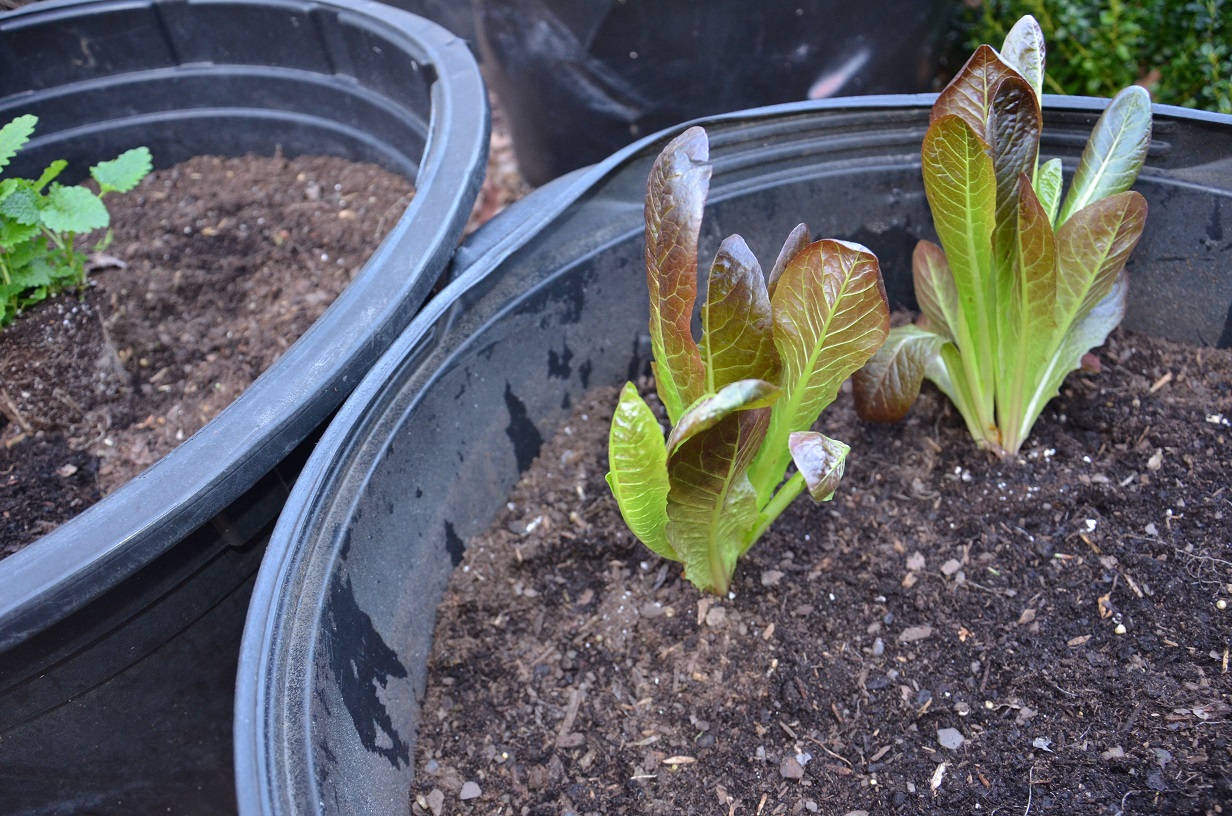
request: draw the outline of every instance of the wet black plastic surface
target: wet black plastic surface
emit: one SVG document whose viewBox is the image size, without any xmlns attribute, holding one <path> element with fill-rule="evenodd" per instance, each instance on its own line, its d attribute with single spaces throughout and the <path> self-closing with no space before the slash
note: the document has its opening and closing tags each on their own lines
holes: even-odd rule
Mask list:
<svg viewBox="0 0 1232 816">
<path fill-rule="evenodd" d="M 418 309 L 454 249 L 482 179 L 489 135 L 486 94 L 470 52 L 452 34 L 397 9 L 364 0 L 194 0 L 156 3 L 145 0 L 49 1 L 0 17 L 0 123 L 29 112 L 40 116 L 39 129 L 6 173 L 37 176 L 52 159 L 66 159 L 77 172 L 138 143 L 149 146 L 159 167 L 199 154 L 324 154 L 376 162 L 416 180 L 417 194 L 389 235 L 334 306 L 276 364 L 215 420 L 133 481 L 65 525 L 0 563 L 0 814 L 226 813 L 234 809 L 232 742 L 233 689 L 241 626 L 251 587 L 274 521 L 327 419 Z"/>
</svg>

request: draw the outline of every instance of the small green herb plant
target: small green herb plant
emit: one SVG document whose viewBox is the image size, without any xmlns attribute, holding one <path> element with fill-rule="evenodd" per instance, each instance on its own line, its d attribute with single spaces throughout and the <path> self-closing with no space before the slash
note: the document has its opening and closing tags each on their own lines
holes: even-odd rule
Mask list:
<svg viewBox="0 0 1232 816">
<path fill-rule="evenodd" d="M 668 559 L 684 563 L 684 576 L 701 589 L 725 595 L 738 560 L 806 486 L 815 501 L 829 500 L 841 478 L 848 446 L 809 429 L 843 383 L 883 343 L 889 328 L 887 300 L 876 257 L 862 246 L 833 240 L 811 241 L 803 223 L 790 234 L 767 280 L 745 240 L 735 234 L 722 242 L 708 275 L 707 302 L 701 307 L 701 343 L 692 336 L 692 317 L 697 294 L 698 240 L 711 172 L 706 131 L 694 126 L 665 147 L 650 173 L 646 197 L 646 268 L 650 299 L 650 329 L 656 390 L 673 426 L 666 440 L 657 419 L 631 382 L 624 387 L 610 429 L 608 482 L 628 526 L 647 547 Z M 792 461 L 798 471 L 784 483 L 785 472 Z"/>
<path fill-rule="evenodd" d="M 957 407 L 975 441 L 1001 456 L 1016 455 L 1047 402 L 1058 393 L 1062 382 L 1121 320 L 1125 312 L 1127 283 L 1123 268 L 1144 227 L 1148 205 L 1140 194 L 1129 190 L 1144 163 L 1151 132 L 1150 96 L 1135 85 L 1119 92 L 1099 118 L 1077 166 L 1068 194 L 1062 199 L 1062 170 L 1059 158 L 1038 163 L 1045 47 L 1040 26 L 1028 15 L 1012 28 L 1000 53 L 983 44 L 935 102 L 922 150 L 924 186 L 941 246 L 921 240 L 913 255 L 914 287 L 922 314 L 918 323 L 895 328 L 876 356 L 852 379 L 857 408 L 862 418 L 879 421 L 901 420 L 915 399 L 924 377 L 936 384 Z"/>
<path fill-rule="evenodd" d="M 65 186 L 54 181 L 68 164 L 62 160 L 54 161 L 36 181 L 19 178 L 0 178 L 0 326 L 6 325 L 21 310 L 67 288 L 86 285 L 85 254 L 74 248 L 77 235 L 109 227 L 110 217 L 102 199 L 108 192 L 129 192 L 152 170 L 149 149 L 140 146 L 90 168 L 91 175 L 101 190 L 97 195 L 84 186 Z M 32 135 L 38 120 L 34 115 L 22 115 L 0 129 L 0 170 L 4 169 Z M 95 250 L 103 249 L 110 241 L 109 229 Z"/>
</svg>

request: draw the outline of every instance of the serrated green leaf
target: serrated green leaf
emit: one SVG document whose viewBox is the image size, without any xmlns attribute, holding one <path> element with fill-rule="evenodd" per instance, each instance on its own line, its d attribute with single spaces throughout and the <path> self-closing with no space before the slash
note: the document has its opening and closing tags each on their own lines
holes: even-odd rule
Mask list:
<svg viewBox="0 0 1232 816">
<path fill-rule="evenodd" d="M 747 476 L 748 461 L 764 435 L 768 408 L 733 413 L 714 426 L 691 437 L 670 456 L 668 462 L 669 479 L 667 540 L 685 564 L 685 577 L 697 587 L 718 594 L 727 593 L 738 556 L 745 548 L 746 540 L 759 521 L 757 495 Z"/>
<path fill-rule="evenodd" d="M 680 560 L 666 540 L 668 482 L 667 455 L 662 432 L 657 420 L 631 382 L 623 388 L 611 425 L 608 454 L 610 470 L 606 478 L 626 523 L 639 540 L 653 551 L 671 560 Z"/>
<path fill-rule="evenodd" d="M 109 216 L 105 206 L 91 191 L 83 187 L 69 187 L 53 184 L 47 195 L 45 204 L 41 212 L 42 223 L 53 232 L 78 234 L 107 227 L 109 223 Z"/>
<path fill-rule="evenodd" d="M 702 309 L 703 334 L 700 349 L 705 371 L 707 393 L 714 393 L 733 382 L 755 379 L 773 382 L 778 378 L 780 363 L 774 344 L 771 308 L 764 277 L 756 258 L 740 236 L 734 234 L 722 242 L 710 272 L 706 302 Z"/>
<path fill-rule="evenodd" d="M 965 121 L 979 139 L 987 143 L 991 142 L 988 125 L 995 95 L 1002 81 L 1008 77 L 1022 78 L 1015 69 L 1001 59 L 997 52 L 989 46 L 981 45 L 951 82 L 940 93 L 930 113 L 930 123 L 934 124 L 943 117 L 953 115 Z"/>
<path fill-rule="evenodd" d="M 55 281 L 54 269 L 46 263 L 30 262 L 21 266 L 13 271 L 11 280 L 13 285 L 19 288 L 19 291 L 32 288 L 48 286 Z"/>
<path fill-rule="evenodd" d="M 1147 203 L 1141 195 L 1133 191 L 1127 191 L 1095 202 L 1074 215 L 1057 230 L 1056 241 L 1058 271 L 1057 284 L 1057 324 L 1063 333 L 1107 295 L 1141 236 L 1147 213 Z"/>
<path fill-rule="evenodd" d="M 1117 94 L 1097 122 L 1076 169 L 1069 193 L 1062 207 L 1058 223 L 1063 225 L 1076 213 L 1095 202 L 1129 189 L 1137 178 L 1145 159 L 1151 136 L 1150 94 L 1141 86 L 1130 86 Z"/>
<path fill-rule="evenodd" d="M 939 354 L 941 347 L 948 342 L 946 338 L 934 332 L 911 324 L 892 328 L 885 342 L 864 367 L 855 372 L 852 378 L 854 402 L 859 416 L 866 421 L 895 422 L 904 418 L 917 397 L 928 367 Z"/>
<path fill-rule="evenodd" d="M 786 444 L 790 432 L 807 430 L 835 397 L 843 381 L 864 364 L 883 343 L 889 328 L 888 304 L 876 257 L 861 245 L 823 239 L 806 247 L 791 259 L 778 282 L 772 302 L 775 344 L 784 368 L 780 383 L 784 394 L 773 408 L 766 444 L 752 466 L 751 476 L 763 505 L 781 480 L 791 456 Z"/>
<path fill-rule="evenodd" d="M 996 342 L 995 323 L 997 297 L 992 248 L 996 201 L 996 178 L 987 145 L 964 120 L 952 114 L 935 119 L 926 134 L 922 152 L 924 183 L 936 230 L 946 255 L 958 295 L 958 324 L 953 326 L 968 385 L 975 400 L 976 423 L 981 426 L 994 425 L 993 394 L 995 379 Z"/>
<path fill-rule="evenodd" d="M 29 226 L 36 225 L 40 222 L 39 204 L 42 198 L 22 179 L 22 183 L 11 187 L 7 194 L 0 193 L 0 217 L 11 219 L 18 224 Z"/>
<path fill-rule="evenodd" d="M 917 244 L 912 257 L 912 266 L 914 290 L 922 315 L 920 326 L 952 340 L 956 337 L 954 326 L 958 325 L 959 302 L 956 287 L 943 250 L 931 241 L 921 240 Z"/>
<path fill-rule="evenodd" d="M 810 233 L 806 224 L 801 223 L 794 228 L 787 238 L 768 277 L 767 284 L 768 294 L 772 297 L 778 280 L 792 258 L 811 243 Z"/>
<path fill-rule="evenodd" d="M 672 422 L 676 422 L 686 407 L 705 393 L 705 375 L 699 348 L 692 335 L 691 322 L 697 291 L 697 247 L 705 199 L 709 188 L 708 140 L 702 127 L 693 127 L 674 139 L 656 159 L 648 180 L 645 208 L 645 254 L 651 313 L 650 326 L 656 388 Z"/>
<path fill-rule="evenodd" d="M 756 379 L 745 379 L 726 385 L 715 394 L 707 395 L 690 406 L 672 430 L 667 443 L 667 450 L 669 455 L 691 437 L 717 424 L 728 416 L 739 411 L 766 407 L 774 403 L 781 395 L 779 388 L 771 383 Z"/>
<path fill-rule="evenodd" d="M 7 264 L 12 267 L 28 264 L 33 257 L 46 253 L 46 239 L 40 235 L 40 228 L 36 225 L 21 225 L 0 220 L 0 246 L 5 252 L 4 257 Z"/>
<path fill-rule="evenodd" d="M 1044 72 L 1046 60 L 1046 51 L 1043 31 L 1034 17 L 1030 15 L 1025 15 L 1017 21 L 1006 36 L 1000 55 L 1003 61 L 1019 72 L 1029 83 L 1038 98 L 1042 97 Z"/>
<path fill-rule="evenodd" d="M 55 180 L 67 166 L 66 160 L 55 160 L 45 169 L 43 173 L 33 184 L 33 190 L 40 192 L 48 184 Z"/>
<path fill-rule="evenodd" d="M 143 146 L 127 150 L 115 159 L 102 162 L 90 168 L 91 175 L 99 185 L 101 193 L 114 192 L 126 193 L 136 186 L 152 169 L 152 158 L 149 149 Z"/>
<path fill-rule="evenodd" d="M 851 448 L 844 443 L 815 432 L 794 432 L 789 437 L 788 444 L 792 459 L 798 471 L 803 475 L 811 497 L 817 502 L 830 501 L 844 473 L 845 460 Z"/>
<path fill-rule="evenodd" d="M 39 235 L 40 229 L 38 224 L 22 224 L 0 217 L 0 249 L 11 254 L 23 247 L 32 245 L 31 239 Z"/>
<path fill-rule="evenodd" d="M 17 117 L 12 121 L 0 128 L 0 170 L 7 166 L 14 156 L 26 143 L 33 132 L 38 121 L 38 117 L 28 114 Z"/>
<path fill-rule="evenodd" d="M 1056 312 L 1057 294 L 1057 263 L 1054 236 L 1047 214 L 1035 194 L 1026 173 L 1020 175 L 1018 215 L 1011 261 L 1000 284 L 1003 292 L 1002 303 L 1006 310 L 999 324 L 1000 368 L 997 386 L 997 415 L 1001 436 L 999 443 L 1006 451 L 1017 451 L 1024 440 L 1016 432 L 1041 375 L 1048 362 L 1057 332 Z"/>
<path fill-rule="evenodd" d="M 1034 180 L 1034 191 L 1055 230 L 1058 209 L 1060 204 L 1063 180 L 1061 160 L 1056 157 L 1043 163 L 1037 171 Z"/>
</svg>

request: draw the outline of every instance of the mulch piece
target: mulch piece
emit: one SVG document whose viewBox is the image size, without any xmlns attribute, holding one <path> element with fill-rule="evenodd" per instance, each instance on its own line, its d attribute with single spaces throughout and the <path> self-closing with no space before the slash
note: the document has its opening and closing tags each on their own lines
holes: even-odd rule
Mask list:
<svg viewBox="0 0 1232 816">
<path fill-rule="evenodd" d="M 1046 410 L 1018 461 L 1001 462 L 974 448 L 959 417 L 930 385 L 905 422 L 887 427 L 860 423 L 844 393 L 817 427 L 853 446 L 845 478 L 831 504 L 798 499 L 739 565 L 730 598 L 702 595 L 628 533 L 603 480 L 614 388 L 590 393 L 526 474 L 490 531 L 470 543 L 440 608 L 418 734 L 413 814 L 800 814 L 924 813 L 1217 814 L 1232 803 L 1232 676 L 1228 672 L 1232 580 L 1232 355 L 1118 331 L 1101 350 L 1101 374 L 1075 373 Z"/>
</svg>

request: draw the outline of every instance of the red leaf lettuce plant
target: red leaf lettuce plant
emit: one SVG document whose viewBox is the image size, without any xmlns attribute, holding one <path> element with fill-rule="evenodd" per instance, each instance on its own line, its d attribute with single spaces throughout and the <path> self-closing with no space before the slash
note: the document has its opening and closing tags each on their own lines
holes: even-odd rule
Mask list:
<svg viewBox="0 0 1232 816">
<path fill-rule="evenodd" d="M 651 308 L 650 329 L 656 390 L 673 426 L 666 442 L 659 423 L 632 383 L 625 385 L 611 425 L 608 481 L 630 530 L 651 550 L 684 566 L 686 578 L 703 590 L 726 594 L 737 562 L 805 486 L 816 501 L 829 500 L 841 478 L 848 446 L 809 429 L 849 375 L 867 361 L 885 339 L 889 327 L 887 300 L 876 257 L 862 246 L 833 240 L 810 241 L 808 229 L 801 223 L 788 238 L 767 280 L 745 241 L 736 234 L 723 241 L 710 268 L 700 344 L 693 336 L 691 324 L 696 297 L 698 240 L 711 171 L 705 130 L 695 126 L 667 145 L 652 168 L 646 194 L 646 266 Z M 798 471 L 784 483 L 785 472 L 792 461 Z"/>
<path fill-rule="evenodd" d="M 974 440 L 1002 457 L 1016 455 L 1046 404 L 1088 351 L 1102 343 L 1124 315 L 1127 287 L 1123 266 L 1142 233 L 1148 206 L 1142 196 L 1129 190 L 1144 163 L 1151 132 L 1150 95 L 1140 86 L 1127 87 L 1113 99 L 1094 127 L 1062 204 L 1061 160 L 1038 162 L 1045 49 L 1042 31 L 1030 15 L 1013 26 L 1000 53 L 983 44 L 936 100 L 922 150 L 924 185 L 941 246 L 921 240 L 913 255 L 914 288 L 923 315 L 916 324 L 894 328 L 884 346 L 853 380 L 857 409 L 865 420 L 896 421 L 905 415 L 927 377 L 956 405 Z"/>
</svg>

